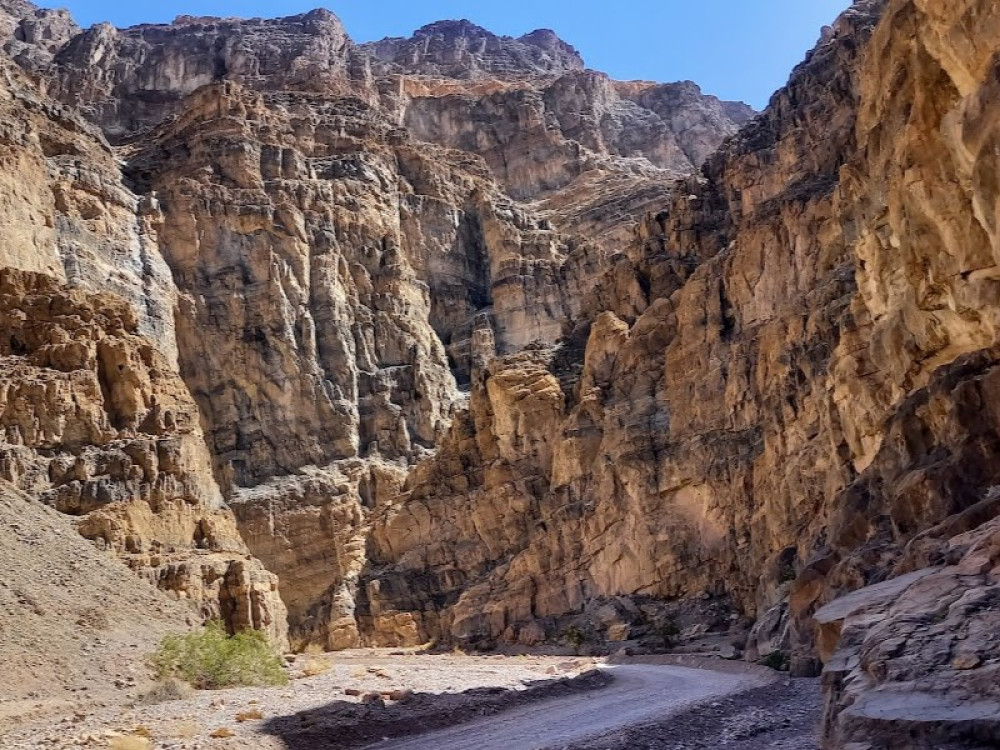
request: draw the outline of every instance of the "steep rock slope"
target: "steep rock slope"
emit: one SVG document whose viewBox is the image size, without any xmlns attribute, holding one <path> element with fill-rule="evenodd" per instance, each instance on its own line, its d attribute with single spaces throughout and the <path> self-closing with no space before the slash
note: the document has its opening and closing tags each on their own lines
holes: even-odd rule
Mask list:
<svg viewBox="0 0 1000 750">
<path fill-rule="evenodd" d="M 826 381 L 837 340 L 854 325 L 847 312 L 854 289 L 853 261 L 836 216 L 838 174 L 854 143 L 854 115 L 860 93 L 858 58 L 882 6 L 869 2 L 847 13 L 762 115 L 712 157 L 701 175 L 677 186 L 672 198 L 639 229 L 598 283 L 571 336 L 560 347 L 514 355 L 485 367 L 473 389 L 470 414 L 459 421 L 435 460 L 419 466 L 407 481 L 408 500 L 376 530 L 370 597 L 372 623 L 377 634 L 409 615 L 423 638 L 441 634 L 474 642 L 558 636 L 568 616 L 596 598 L 624 596 L 665 600 L 708 594 L 728 598 L 750 614 L 781 602 L 790 579 L 812 554 L 821 515 L 852 474 L 839 455 L 846 440 Z M 649 630 L 649 616 L 636 611 L 630 618 L 633 631 Z M 594 637 L 609 637 L 613 622 L 594 623 Z"/>
<path fill-rule="evenodd" d="M 361 49 L 370 54 L 375 67 L 381 75 L 394 73 L 466 80 L 524 78 L 548 74 L 560 74 L 584 68 L 584 62 L 579 53 L 550 30 L 540 29 L 518 38 L 500 37 L 466 20 L 435 22 L 419 29 L 409 38 L 389 38 L 363 45 Z"/>
<path fill-rule="evenodd" d="M 584 68 L 577 54 L 547 31 L 506 39 L 464 22 L 435 23 L 408 39 L 355 46 L 327 11 L 274 20 L 179 19 L 172 25 L 76 31 L 64 19 L 13 3 L 2 6 L 14 37 L 4 46 L 32 80 L 5 62 L 3 157 L 28 180 L 6 179 L 1 210 L 10 315 L 8 479 L 84 518 L 81 528 L 150 574 L 163 568 L 162 546 L 235 564 L 249 625 L 282 619 L 270 579 L 234 538 L 230 503 L 246 544 L 280 580 L 295 646 L 415 643 L 434 638 L 474 645 L 581 637 L 614 642 L 672 632 L 677 623 L 738 635 L 742 616 L 759 619 L 745 648 L 751 659 L 787 651 L 794 671 L 813 674 L 829 659 L 828 742 L 897 747 L 900 725 L 927 746 L 960 729 L 967 744 L 995 729 L 952 707 L 975 694 L 992 711 L 988 680 L 998 656 L 987 634 L 995 586 L 996 364 L 996 39 L 1000 18 L 987 0 L 860 0 L 835 23 L 761 116 L 702 95 L 692 84 L 617 83 Z M 925 725 L 879 701 L 918 678 L 929 680 Z M 41 381 L 46 400 L 26 401 L 16 388 Z M 229 601 L 207 583 L 188 587 L 212 603 Z M 698 175 L 676 179 L 709 156 Z"/>
<path fill-rule="evenodd" d="M 472 643 L 514 638 L 529 644 L 581 623 L 597 638 L 650 629 L 651 609 L 621 607 L 616 617 L 573 617 L 597 597 L 727 597 L 761 619 L 747 648 L 754 656 L 789 647 L 795 672 L 814 672 L 820 655 L 830 659 L 827 742 L 841 747 L 986 747 L 996 736 L 995 639 L 989 636 L 995 587 L 996 452 L 1000 441 L 992 406 L 996 363 L 995 280 L 997 12 L 989 2 L 938 3 L 858 2 L 838 21 L 763 114 L 709 160 L 700 179 L 679 185 L 670 207 L 648 223 L 631 251 L 608 273 L 584 322 L 590 338 L 498 360 L 478 374 L 468 417 L 460 418 L 437 458 L 410 474 L 407 503 L 388 514 L 376 532 L 367 602 L 370 626 L 383 637 L 443 635 Z M 874 583 L 856 597 L 815 610 L 839 595 Z"/>
<path fill-rule="evenodd" d="M 268 630 L 279 644 L 285 640 L 285 609 L 276 591 L 276 578 L 249 555 L 214 480 L 195 402 L 176 371 L 177 352 L 172 310 L 176 295 L 170 273 L 155 247 L 156 237 L 147 220 L 147 205 L 124 186 L 118 161 L 99 132 L 73 112 L 43 97 L 9 61 L 0 60 L 4 129 L 0 144 L 5 164 L 6 193 L 2 204 L 4 240 L 0 290 L 3 324 L 0 460 L 3 478 L 47 504 L 77 518 L 79 531 L 125 559 L 135 570 L 177 596 L 195 602 L 203 617 L 222 617 L 234 627 L 253 626 Z"/>
<path fill-rule="evenodd" d="M 815 613 L 820 625 L 820 644 L 828 661 L 825 675 L 828 700 L 824 731 L 828 747 L 921 748 L 987 748 L 994 745 L 1000 730 L 1000 697 L 997 686 L 1000 652 L 996 638 L 1000 589 L 1000 528 L 996 520 L 937 544 L 941 566 L 921 569 L 860 590 L 835 601 Z M 985 504 L 937 533 L 960 531 L 965 522 L 977 523 L 987 515 L 997 516 L 997 498 L 994 490 Z"/>
<path fill-rule="evenodd" d="M 31 499 L 3 480 L 0 489 L 0 566 L 4 572 L 0 584 L 0 656 L 5 674 L 0 703 L 0 723 L 6 728 L 20 717 L 71 713 L 83 700 L 121 700 L 135 685 L 145 682 L 145 660 L 161 636 L 169 631 L 181 631 L 195 620 L 194 612 L 134 577 L 121 563 L 98 550 L 75 532 L 70 518 Z"/>
<path fill-rule="evenodd" d="M 638 214 L 665 198 L 669 178 L 688 169 L 750 115 L 749 108 L 703 96 L 694 86 L 615 85 L 599 74 L 584 73 L 578 54 L 545 30 L 513 41 L 459 21 L 420 29 L 413 38 L 356 47 L 329 11 L 270 21 L 181 17 L 171 25 L 76 30 L 65 16 L 12 3 L 6 51 L 33 79 L 20 81 L 19 96 L 37 101 L 41 148 L 28 147 L 38 195 L 10 187 L 10 231 L 33 233 L 10 243 L 10 265 L 50 275 L 76 288 L 114 292 L 137 307 L 137 321 L 125 329 L 152 342 L 147 365 L 174 389 L 178 373 L 197 408 L 197 425 L 186 393 L 174 394 L 185 424 L 159 427 L 153 441 L 180 438 L 189 457 L 172 489 L 184 519 L 147 529 L 144 501 L 160 516 L 159 494 L 111 492 L 86 533 L 114 526 L 112 547 L 147 571 L 175 570 L 161 552 L 178 544 L 202 554 L 241 550 L 223 500 L 235 511 L 242 537 L 282 583 L 295 645 L 357 646 L 366 637 L 355 618 L 357 581 L 367 563 L 373 513 L 397 504 L 407 468 L 436 450 L 466 397 L 460 389 L 497 354 L 558 340 L 620 243 L 629 240 Z M 428 113 L 468 106 L 495 95 L 479 119 L 498 134 L 494 150 L 462 143 L 468 119 L 424 133 Z M 249 560 L 239 568 L 258 627 L 282 620 L 272 581 Z M 537 123 L 561 122 L 555 130 L 510 128 L 511 109 L 522 95 L 533 101 Z M 164 585 L 203 600 L 222 599 L 219 584 L 198 595 L 181 574 L 157 574 Z M 517 177 L 493 172 L 491 164 L 519 152 Z M 50 196 L 43 173 L 57 167 L 68 172 Z M 102 460 L 114 447 L 98 441 L 93 453 Z M 222 572 L 205 565 L 206 577 L 222 582 Z M 531 207 L 509 195 L 542 199 Z M 147 482 L 162 483 L 154 465 Z"/>
</svg>

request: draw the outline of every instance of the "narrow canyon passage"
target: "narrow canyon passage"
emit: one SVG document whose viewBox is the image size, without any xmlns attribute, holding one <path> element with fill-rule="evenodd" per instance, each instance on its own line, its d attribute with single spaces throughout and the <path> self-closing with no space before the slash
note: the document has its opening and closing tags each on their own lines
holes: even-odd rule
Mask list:
<svg viewBox="0 0 1000 750">
<path fill-rule="evenodd" d="M 685 33 L 686 4 L 670 24 L 652 23 L 656 4 L 640 1 L 636 32 L 664 29 L 652 45 L 613 35 L 594 12 L 552 18 L 575 42 L 536 24 L 559 3 L 535 3 L 514 37 L 479 26 L 485 8 L 510 16 L 515 4 L 466 3 L 473 18 L 440 20 L 426 0 L 412 25 L 380 3 L 354 3 L 374 24 L 365 36 L 351 29 L 352 3 L 305 12 L 279 0 L 263 9 L 275 18 L 210 17 L 188 7 L 171 22 L 165 6 L 209 0 L 165 0 L 138 26 L 108 0 L 69 0 L 73 12 L 0 1 L 0 750 L 335 750 L 428 748 L 626 750 L 997 750 L 1000 738 L 1000 5 L 996 0 L 817 0 L 790 6 L 754 34 L 733 10 L 758 20 L 779 3 L 735 3 Z M 747 43 L 786 46 L 801 24 L 782 87 L 759 106 L 720 98 L 692 81 L 617 80 L 575 36 L 582 23 L 613 61 L 630 52 L 659 61 L 682 40 L 714 39 L 713 54 L 686 57 L 715 64 L 735 83 L 759 57 Z M 110 21 L 97 24 L 86 6 L 107 6 Z M 727 23 L 748 43 L 722 42 Z M 810 13 L 832 1 L 822 29 Z M 604 8 L 620 22 L 628 3 Z"/>
<path fill-rule="evenodd" d="M 767 679 L 753 674 L 732 674 L 673 666 L 634 664 L 601 667 L 611 672 L 614 682 L 604 689 L 563 698 L 551 699 L 458 726 L 409 738 L 389 740 L 369 745 L 370 750 L 481 750 L 488 748 L 511 750 L 536 750 L 564 745 L 646 722 L 662 720 L 701 701 L 724 696 L 764 684 Z"/>
</svg>

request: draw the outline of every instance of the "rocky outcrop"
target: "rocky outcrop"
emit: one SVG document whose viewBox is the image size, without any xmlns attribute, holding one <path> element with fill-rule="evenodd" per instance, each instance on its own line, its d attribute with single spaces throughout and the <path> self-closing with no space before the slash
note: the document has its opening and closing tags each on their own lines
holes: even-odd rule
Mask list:
<svg viewBox="0 0 1000 750">
<path fill-rule="evenodd" d="M 417 30 L 411 38 L 389 38 L 363 45 L 361 49 L 370 55 L 379 74 L 385 75 L 394 73 L 467 80 L 486 79 L 523 79 L 541 75 L 559 74 L 584 69 L 584 62 L 576 50 L 562 40 L 552 30 L 540 29 L 518 38 L 500 37 L 466 20 L 434 22 Z"/>
<path fill-rule="evenodd" d="M 268 570 L 281 571 L 281 596 L 288 609 L 292 647 L 299 651 L 311 645 L 333 650 L 358 647 L 370 641 L 364 638 L 356 618 L 359 578 L 368 561 L 367 541 L 371 531 L 370 516 L 395 503 L 406 472 L 401 466 L 380 460 L 352 460 L 342 461 L 325 469 L 304 469 L 299 476 L 276 479 L 255 487 L 236 491 L 231 502 L 243 539 Z"/>
<path fill-rule="evenodd" d="M 1000 733 L 1000 697 L 997 690 L 1000 655 L 996 638 L 1000 589 L 1000 526 L 994 521 L 938 545 L 942 566 L 923 569 L 853 592 L 816 612 L 827 663 L 825 674 L 828 706 L 824 731 L 828 747 L 872 748 L 988 748 Z M 997 499 L 995 491 L 987 500 L 990 515 L 996 516 Z"/>
<path fill-rule="evenodd" d="M 4 236 L 0 291 L 2 325 L 0 383 L 0 452 L 3 478 L 42 502 L 78 519 L 79 532 L 116 554 L 163 589 L 196 603 L 203 617 L 222 617 L 234 628 L 253 626 L 267 631 L 283 644 L 287 627 L 274 576 L 249 556 L 213 477 L 195 403 L 177 372 L 173 309 L 176 293 L 167 267 L 157 250 L 145 203 L 124 186 L 117 159 L 99 132 L 71 111 L 40 96 L 16 69 L 0 60 L 5 129 L 0 139 L 8 191 L 0 209 Z"/>
<path fill-rule="evenodd" d="M 833 29 L 764 115 L 725 147 L 648 231 L 666 257 L 639 257 L 659 278 L 629 258 L 604 282 L 593 325 L 580 379 L 547 410 L 521 394 L 555 392 L 563 374 L 554 357 L 498 363 L 487 373 L 457 448 L 446 443 L 436 467 L 412 476 L 411 498 L 387 523 L 371 610 L 392 625 L 411 611 L 417 627 L 463 639 L 535 639 L 558 632 L 560 614 L 580 610 L 594 594 L 684 596 L 714 584 L 763 617 L 752 647 L 756 657 L 790 642 L 793 670 L 809 672 L 842 641 L 827 670 L 832 692 L 826 730 L 830 747 L 978 747 L 996 736 L 992 670 L 997 655 L 988 634 L 995 590 L 991 545 L 995 500 L 980 500 L 992 485 L 998 434 L 990 409 L 995 356 L 990 289 L 994 261 L 991 99 L 996 48 L 955 42 L 975 27 L 988 37 L 995 25 L 993 8 L 971 2 L 947 8 L 894 1 L 876 30 L 881 3 L 857 4 Z M 584 490 L 560 489 L 566 475 L 538 444 L 553 434 L 588 474 Z M 488 469 L 471 475 L 472 492 L 446 486 L 442 476 L 460 478 L 456 457 L 479 454 Z M 886 578 L 887 583 L 814 612 L 823 602 Z M 567 421 L 560 404 L 567 401 L 585 421 Z M 505 443 L 519 446 L 513 461 L 496 447 Z M 632 429 L 609 442 L 609 425 Z M 427 544 L 404 544 L 414 533 Z"/>
<path fill-rule="evenodd" d="M 100 126 L 112 141 L 119 141 L 151 127 L 182 110 L 183 99 L 205 85 L 227 78 L 250 87 L 277 90 L 289 87 L 343 90 L 356 75 L 365 83 L 364 61 L 354 64 L 353 48 L 339 20 L 326 10 L 319 10 L 297 17 L 269 20 L 222 19 L 181 16 L 172 25 L 147 25 L 119 30 L 108 24 L 97 25 L 76 36 L 59 50 L 51 64 L 36 69 L 48 94 L 77 108 Z"/>
<path fill-rule="evenodd" d="M 742 611 L 753 613 L 781 603 L 821 531 L 816 519 L 852 474 L 838 456 L 845 439 L 826 382 L 835 343 L 852 322 L 845 313 L 854 292 L 851 255 L 835 217 L 838 173 L 854 142 L 853 115 L 860 93 L 858 56 L 881 8 L 859 5 L 839 22 L 839 32 L 820 45 L 766 112 L 709 161 L 701 177 L 679 184 L 666 207 L 638 228 L 586 297 L 570 335 L 556 349 L 542 348 L 498 360 L 479 372 L 467 418 L 460 418 L 436 458 L 411 473 L 404 504 L 376 532 L 369 600 L 376 633 L 380 616 L 392 623 L 410 612 L 423 639 L 438 635 L 477 643 L 559 633 L 563 616 L 580 611 L 591 598 L 627 595 L 671 599 L 699 596 L 731 597 Z"/>
<path fill-rule="evenodd" d="M 12 35 L 14 30 L 22 18 L 32 15 L 35 10 L 35 6 L 27 0 L 3 0 L 0 4 L 0 29 L 5 39 Z"/>
<path fill-rule="evenodd" d="M 29 3 L 11 2 L 6 10 L 0 9 L 0 19 L 3 19 L 3 49 L 24 68 L 39 68 L 50 63 L 56 53 L 81 31 L 68 11 L 64 9 L 48 9 L 36 8 Z"/>
<path fill-rule="evenodd" d="M 566 186 L 589 171 L 611 167 L 623 171 L 658 175 L 659 179 L 690 173 L 719 145 L 720 136 L 733 135 L 754 113 L 748 106 L 726 103 L 705 95 L 692 83 L 658 85 L 616 83 L 603 74 L 591 71 L 577 71 L 530 86 L 517 83 L 496 86 L 487 93 L 475 87 L 465 90 L 429 85 L 425 80 L 404 81 L 404 92 L 410 96 L 403 113 L 403 122 L 417 138 L 482 155 L 505 189 L 515 198 L 530 200 Z"/>
<path fill-rule="evenodd" d="M 57 322 L 58 337 L 92 341 L 62 363 L 87 393 L 71 402 L 93 413 L 65 415 L 62 391 L 28 414 L 18 402 L 8 411 L 30 421 L 38 414 L 76 431 L 49 441 L 80 457 L 53 474 L 34 443 L 12 452 L 10 475 L 25 488 L 82 518 L 81 528 L 161 586 L 240 627 L 253 624 L 282 637 L 274 579 L 247 555 L 223 500 L 233 501 L 243 538 L 282 580 L 296 645 L 354 646 L 367 637 L 354 617 L 373 519 L 395 504 L 406 467 L 436 450 L 463 400 L 462 387 L 498 353 L 516 352 L 535 341 L 554 345 L 599 275 L 611 240 L 628 235 L 636 210 L 662 197 L 668 170 L 684 170 L 747 117 L 749 111 L 705 97 L 689 85 L 616 87 L 604 76 L 583 73 L 581 58 L 550 31 L 503 39 L 467 23 L 442 23 L 420 30 L 411 38 L 355 47 L 334 15 L 323 11 L 273 21 L 181 17 L 170 25 L 78 30 L 66 14 L 13 3 L 3 7 L 10 33 L 4 49 L 32 80 L 4 61 L 8 175 L 4 265 L 52 277 L 22 277 L 44 287 L 44 299 L 69 295 L 82 312 L 93 302 L 68 288 L 116 295 L 133 305 L 135 320 L 98 321 L 83 332 Z M 468 120 L 432 132 L 420 123 L 436 108 L 439 119 L 466 85 L 474 102 L 493 90 L 500 104 L 482 115 L 500 133 L 508 124 L 516 92 L 536 97 L 538 122 L 560 121 L 543 149 L 519 161 L 517 177 L 491 170 L 491 150 L 461 142 Z M 532 210 L 511 199 L 519 179 L 547 201 Z M 592 230 L 590 242 L 578 241 L 562 222 L 578 222 Z M 42 356 L 12 337 L 11 357 Z M 529 140 L 498 141 L 499 150 L 532 149 Z M 661 146 L 657 129 L 685 121 Z M 642 119 L 646 135 L 622 135 Z M 33 306 L 22 317 L 48 324 Z M 552 167 L 565 171 L 554 180 L 540 175 Z"/>
<path fill-rule="evenodd" d="M 548 31 L 505 39 L 465 22 L 440 22 L 404 38 L 356 46 L 328 11 L 272 20 L 182 18 L 169 25 L 75 30 L 64 17 L 4 4 L 5 49 L 29 76 L 2 59 L 0 217 L 5 305 L 5 478 L 65 512 L 151 579 L 234 624 L 276 629 L 287 605 L 294 647 L 449 642 L 471 645 L 591 639 L 595 646 L 713 634 L 804 675 L 828 665 L 830 746 L 870 739 L 882 749 L 909 719 L 879 700 L 915 680 L 929 680 L 928 715 L 963 696 L 995 697 L 983 685 L 996 657 L 985 638 L 995 573 L 984 561 L 993 545 L 998 431 L 993 411 L 996 358 L 996 12 L 987 1 L 859 0 L 830 28 L 763 114 L 705 96 L 692 84 L 619 83 L 584 68 L 578 54 Z M 922 743 L 952 730 L 906 725 Z M 977 714 L 957 732 L 994 732 Z M 968 649 L 946 639 L 968 625 Z M 950 589 L 946 612 L 927 592 Z"/>
<path fill-rule="evenodd" d="M 175 292 L 169 270 L 156 249 L 157 238 L 148 219 L 148 204 L 123 184 L 119 160 L 98 129 L 72 110 L 41 95 L 29 79 L 7 59 L 0 54 L 0 110 L 3 114 L 0 136 L 0 156 L 3 160 L 2 188 L 8 199 L 0 203 L 0 223 L 4 241 L 0 256 L 3 267 L 43 273 L 88 291 L 113 293 L 130 302 L 141 333 L 150 338 L 173 366 L 177 363 L 173 315 Z"/>
<path fill-rule="evenodd" d="M 600 281 L 559 350 L 544 349 L 499 360 L 479 373 L 467 418 L 460 418 L 436 458 L 410 474 L 405 504 L 376 531 L 368 603 L 375 632 L 448 637 L 473 643 L 557 637 L 568 617 L 599 596 L 691 597 L 704 590 L 760 617 L 749 651 L 757 658 L 788 648 L 794 672 L 814 673 L 829 648 L 823 604 L 846 592 L 949 559 L 941 541 L 996 516 L 980 499 L 993 484 L 997 433 L 989 408 L 995 359 L 990 289 L 993 263 L 990 106 L 996 50 L 987 42 L 960 56 L 955 36 L 993 29 L 993 10 L 972 2 L 944 9 L 917 2 L 858 3 L 839 20 L 764 113 L 710 158 L 700 178 L 679 184 L 668 207 L 648 222 Z M 852 665 L 844 701 L 831 703 L 831 744 L 862 737 L 864 728 L 839 729 L 838 710 L 869 699 L 876 702 L 881 673 L 858 677 Z M 885 628 L 872 631 L 870 645 L 908 622 L 905 608 L 880 613 Z M 978 695 L 977 676 L 955 675 L 953 694 Z M 943 649 L 944 628 L 929 634 L 926 648 Z M 988 599 L 992 578 L 966 584 Z M 974 723 L 970 736 L 989 737 L 989 724 Z"/>
<path fill-rule="evenodd" d="M 148 655 L 166 633 L 181 631 L 196 622 L 197 613 L 133 576 L 123 564 L 75 532 L 74 519 L 38 502 L 0 479 L 0 619 L 0 655 L 5 671 L 2 693 L 5 731 L 21 717 L 43 713 L 56 714 L 78 704 L 82 694 L 97 700 L 122 700 L 126 690 L 146 681 Z"/>
<path fill-rule="evenodd" d="M 212 477 L 195 405 L 183 383 L 148 339 L 138 335 L 138 323 L 129 304 L 109 294 L 94 296 L 68 288 L 41 274 L 4 269 L 0 271 L 0 316 L 5 339 L 0 342 L 3 370 L 0 380 L 0 478 L 77 521 L 79 533 L 115 554 L 163 590 L 196 604 L 204 618 L 220 618 L 234 628 L 252 627 L 269 632 L 277 644 L 284 643 L 287 627 L 275 577 L 248 554 Z"/>
<path fill-rule="evenodd" d="M 465 386 L 498 353 L 514 353 L 535 342 L 554 345 L 600 275 L 615 242 L 631 233 L 636 213 L 666 195 L 665 176 L 685 170 L 749 116 L 749 109 L 702 96 L 691 84 L 617 86 L 602 75 L 584 73 L 578 55 L 550 32 L 536 32 L 517 40 L 496 37 L 467 23 L 445 23 L 419 30 L 413 38 L 355 47 L 331 13 L 320 11 L 277 20 L 181 18 L 172 24 L 120 30 L 98 25 L 57 46 L 57 33 L 17 33 L 8 50 L 37 78 L 43 91 L 87 116 L 116 146 L 101 152 L 124 161 L 123 173 L 103 178 L 119 191 L 121 239 L 143 251 L 143 305 L 174 311 L 145 326 L 177 368 L 197 404 L 212 469 L 205 482 L 235 504 L 243 538 L 281 580 L 296 645 L 353 646 L 368 637 L 353 616 L 367 601 L 358 589 L 375 517 L 397 503 L 401 473 L 441 445 Z M 470 118 L 449 121 L 446 110 L 492 93 L 497 102 L 481 116 L 501 136 L 496 151 L 463 141 Z M 559 130 L 510 131 L 512 108 L 521 94 L 535 102 L 537 123 L 560 122 Z M 197 586 L 158 557 L 141 562 L 165 585 L 191 594 Z M 75 284 L 104 260 L 107 249 L 82 264 L 75 249 L 64 254 Z M 516 175 L 499 170 L 496 161 L 520 151 Z M 531 194 L 546 200 L 528 208 L 513 199 Z M 622 135 L 641 119 L 644 134 Z M 586 240 L 569 226 L 575 222 L 589 230 Z M 310 523 L 317 517 L 327 519 L 322 534 Z M 226 578 L 213 564 L 210 580 Z"/>
</svg>

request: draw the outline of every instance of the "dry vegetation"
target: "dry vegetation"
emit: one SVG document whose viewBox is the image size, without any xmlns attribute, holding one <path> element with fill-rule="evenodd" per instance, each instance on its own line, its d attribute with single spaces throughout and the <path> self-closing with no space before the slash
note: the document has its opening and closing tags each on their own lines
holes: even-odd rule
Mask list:
<svg viewBox="0 0 1000 750">
<path fill-rule="evenodd" d="M 198 689 L 217 689 L 241 686 L 280 686 L 288 683 L 288 677 L 279 654 L 270 644 L 264 634 L 258 631 L 244 631 L 232 636 L 228 635 L 221 623 L 211 623 L 202 630 L 182 635 L 168 635 L 152 658 L 159 677 L 180 679 Z"/>
</svg>

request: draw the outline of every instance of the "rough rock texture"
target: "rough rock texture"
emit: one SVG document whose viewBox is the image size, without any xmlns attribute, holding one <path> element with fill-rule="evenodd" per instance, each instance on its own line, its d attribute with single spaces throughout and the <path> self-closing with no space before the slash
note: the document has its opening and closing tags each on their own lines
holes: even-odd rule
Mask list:
<svg viewBox="0 0 1000 750">
<path fill-rule="evenodd" d="M 762 114 L 705 96 L 692 84 L 619 83 L 584 68 L 577 53 L 548 31 L 504 39 L 466 22 L 439 22 L 407 38 L 356 46 L 328 11 L 272 20 L 181 18 L 171 25 L 76 30 L 67 18 L 9 1 L 0 8 L 8 58 L 0 59 L 1 256 L 4 297 L 5 476 L 38 498 L 83 516 L 81 527 L 165 587 L 217 608 L 237 626 L 280 627 L 272 573 L 277 573 L 295 647 L 418 643 L 433 639 L 470 645 L 590 639 L 598 646 L 652 636 L 739 637 L 746 617 L 758 621 L 743 644 L 747 657 L 786 660 L 797 674 L 814 674 L 828 662 L 828 743 L 891 747 L 906 716 L 864 709 L 918 677 L 929 685 L 927 708 L 978 694 L 987 704 L 996 645 L 987 638 L 995 579 L 983 556 L 993 546 L 998 457 L 997 122 L 999 13 L 988 0 L 860 0 L 838 19 Z M 926 744 L 957 721 L 970 738 L 996 731 L 976 717 L 912 730 Z M 971 651 L 947 641 L 953 629 L 966 633 Z"/>
<path fill-rule="evenodd" d="M 875 748 L 993 748 L 1000 733 L 1000 646 L 997 636 L 1000 620 L 1000 525 L 995 521 L 938 545 L 945 564 L 935 569 L 924 569 L 854 592 L 824 607 L 815 616 L 821 627 L 821 644 L 829 650 L 825 674 L 828 708 L 824 730 L 828 747 Z"/>
<path fill-rule="evenodd" d="M 371 529 L 369 512 L 395 502 L 406 471 L 397 465 L 379 461 L 349 460 L 327 470 L 305 469 L 300 476 L 276 479 L 258 486 L 237 491 L 231 501 L 243 538 L 268 569 L 282 571 L 280 591 L 292 625 L 291 644 L 297 651 L 311 644 L 334 650 L 356 647 L 365 642 L 355 616 L 358 579 L 367 562 L 367 539 Z"/>
<path fill-rule="evenodd" d="M 539 75 L 564 73 L 584 69 L 584 62 L 577 51 L 563 41 L 552 30 L 540 29 L 516 39 L 498 36 L 466 20 L 436 22 L 417 30 L 411 38 L 389 38 L 362 46 L 362 50 L 370 54 L 379 73 L 415 74 L 440 78 L 485 79 L 528 78 Z"/>
<path fill-rule="evenodd" d="M 234 628 L 253 627 L 268 631 L 278 644 L 284 641 L 287 627 L 274 576 L 249 556 L 213 479 L 193 400 L 181 380 L 147 338 L 140 336 L 132 307 L 110 294 L 95 296 L 67 288 L 47 275 L 4 269 L 0 271 L 0 322 L 5 337 L 0 343 L 3 370 L 0 379 L 0 477 L 66 515 L 78 517 L 78 532 L 120 557 L 162 589 L 199 605 L 203 618 L 220 617 Z"/>
<path fill-rule="evenodd" d="M 718 146 L 720 135 L 731 135 L 754 114 L 749 107 L 704 96 L 696 85 L 689 82 L 663 85 L 615 82 L 599 72 L 580 70 L 532 85 L 516 82 L 484 90 L 483 86 L 460 89 L 429 85 L 425 80 L 404 81 L 404 93 L 410 96 L 402 120 L 417 138 L 480 154 L 511 196 L 529 200 L 566 186 L 586 172 L 600 167 L 610 156 L 626 160 L 618 163 L 619 168 L 649 174 L 657 168 L 680 175 L 695 169 Z"/>
<path fill-rule="evenodd" d="M 173 317 L 174 287 L 168 268 L 155 249 L 156 236 L 147 221 L 146 204 L 124 186 L 118 161 L 98 131 L 71 111 L 40 96 L 10 63 L 0 59 L 0 105 L 4 110 L 4 130 L 0 139 L 6 192 L 0 206 L 3 240 L 0 290 L 2 327 L 0 384 L 0 462 L 3 478 L 45 503 L 77 518 L 80 532 L 116 553 L 162 588 L 198 604 L 204 617 L 223 617 L 232 627 L 259 626 L 283 644 L 287 627 L 284 607 L 276 592 L 276 578 L 249 556 L 215 482 L 196 406 L 177 371 Z"/>
<path fill-rule="evenodd" d="M 687 171 L 752 114 L 748 107 L 703 96 L 694 85 L 619 84 L 586 72 L 577 53 L 547 30 L 504 39 L 465 22 L 443 22 L 420 30 L 410 39 L 355 46 L 327 10 L 272 21 L 183 17 L 168 25 L 78 30 L 66 14 L 11 1 L 3 6 L 4 50 L 31 80 L 3 59 L 7 182 L 0 185 L 3 265 L 50 276 L 68 288 L 31 276 L 49 295 L 92 306 L 74 290 L 118 295 L 135 313 L 106 297 L 118 318 L 68 330 L 60 318 L 45 336 L 81 340 L 61 362 L 81 397 L 67 385 L 31 411 L 15 401 L 11 419 L 58 421 L 55 457 L 13 437 L 11 472 L 26 489 L 84 518 L 80 530 L 123 555 L 136 570 L 233 624 L 267 628 L 281 640 L 282 604 L 275 599 L 275 580 L 247 555 L 225 502 L 233 506 L 245 544 L 280 578 L 295 645 L 352 646 L 372 637 L 355 616 L 374 521 L 397 504 L 407 468 L 434 452 L 468 397 L 461 389 L 499 353 L 514 353 L 537 341 L 553 346 L 643 212 L 666 198 L 669 178 Z M 493 145 L 466 143 L 471 118 L 447 113 L 480 106 L 479 125 L 495 134 Z M 40 353 L 11 338 L 11 357 L 49 357 L 46 338 Z M 49 325 L 38 303 L 22 314 L 31 324 Z M 519 135 L 515 110 L 524 96 L 532 104 Z"/>
<path fill-rule="evenodd" d="M 408 480 L 406 502 L 376 530 L 369 600 L 374 627 L 412 617 L 424 638 L 441 633 L 473 642 L 557 635 L 560 616 L 580 610 L 592 597 L 638 595 L 665 599 L 699 595 L 730 596 L 749 614 L 780 603 L 823 529 L 817 522 L 852 473 L 839 454 L 845 439 L 826 379 L 841 330 L 853 325 L 846 311 L 854 292 L 853 261 L 835 215 L 837 176 L 854 138 L 854 112 L 859 96 L 858 55 L 878 16 L 878 4 L 856 6 L 804 64 L 766 112 L 710 159 L 701 176 L 678 185 L 668 206 L 641 225 L 586 298 L 573 333 L 556 349 L 542 347 L 494 361 L 480 372 L 473 388 L 468 417 L 459 418 L 435 459 L 416 468 Z"/>
<path fill-rule="evenodd" d="M 601 596 L 689 597 L 703 591 L 732 597 L 741 610 L 761 617 L 747 650 L 754 659 L 789 648 L 794 672 L 815 672 L 826 635 L 812 615 L 817 607 L 845 592 L 942 560 L 941 541 L 995 517 L 995 504 L 980 502 L 996 478 L 998 431 L 992 413 L 995 355 L 995 146 L 996 11 L 987 3 L 950 4 L 858 2 L 838 21 L 763 114 L 709 159 L 700 178 L 680 183 L 668 208 L 650 219 L 596 286 L 573 331 L 557 349 L 541 348 L 493 361 L 474 381 L 469 415 L 458 419 L 437 457 L 410 474 L 405 503 L 375 530 L 368 608 L 374 632 L 389 639 L 440 634 L 472 643 L 557 637 L 566 617 Z M 835 713 L 882 679 L 878 672 L 830 705 L 831 744 L 843 743 Z M 957 675 L 952 693 L 976 696 L 979 677 Z M 943 649 L 946 626 L 927 635 L 927 649 Z M 989 599 L 991 578 L 962 584 Z M 904 609 L 889 614 L 887 628 L 907 628 Z M 996 737 L 988 723 L 968 736 Z M 947 659 L 922 665 L 933 674 Z"/>
</svg>

